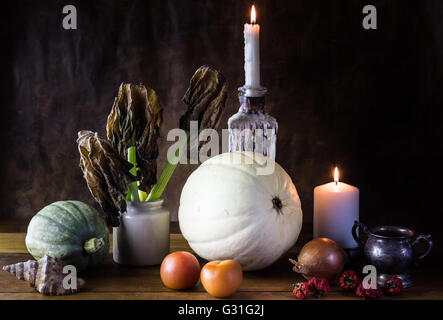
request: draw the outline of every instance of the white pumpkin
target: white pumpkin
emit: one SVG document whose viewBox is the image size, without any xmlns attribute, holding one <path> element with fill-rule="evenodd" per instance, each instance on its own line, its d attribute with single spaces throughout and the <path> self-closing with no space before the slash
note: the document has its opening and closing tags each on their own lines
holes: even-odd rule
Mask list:
<svg viewBox="0 0 443 320">
<path fill-rule="evenodd" d="M 198 255 L 207 260 L 233 259 L 240 263 L 244 270 L 256 270 L 264 268 L 272 264 L 296 242 L 302 226 L 302 213 L 300 199 L 292 180 L 282 167 L 270 159 L 258 153 L 246 152 L 235 152 L 221 154 L 210 159 L 200 165 L 198 169 L 191 174 L 182 191 L 178 216 L 181 231 L 191 247 Z M 257 175 L 258 171 L 273 165 L 276 167 L 271 174 L 263 175 Z"/>
</svg>

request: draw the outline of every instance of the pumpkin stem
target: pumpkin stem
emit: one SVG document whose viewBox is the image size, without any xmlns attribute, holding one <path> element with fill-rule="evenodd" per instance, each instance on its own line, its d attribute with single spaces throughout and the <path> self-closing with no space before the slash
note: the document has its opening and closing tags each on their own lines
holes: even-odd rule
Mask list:
<svg viewBox="0 0 443 320">
<path fill-rule="evenodd" d="M 278 213 L 281 213 L 283 205 L 281 201 L 278 197 L 274 197 L 272 200 L 273 206 L 275 210 L 277 210 Z"/>
<path fill-rule="evenodd" d="M 90 254 L 96 253 L 98 251 L 104 246 L 104 242 L 103 238 L 92 238 L 84 242 L 84 248 L 87 253 Z"/>
</svg>

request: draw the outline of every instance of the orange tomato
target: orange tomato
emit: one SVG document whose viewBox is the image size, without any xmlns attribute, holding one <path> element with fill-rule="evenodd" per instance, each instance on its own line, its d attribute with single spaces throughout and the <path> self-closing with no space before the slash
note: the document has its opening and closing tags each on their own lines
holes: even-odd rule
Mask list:
<svg viewBox="0 0 443 320">
<path fill-rule="evenodd" d="M 169 288 L 174 289 L 184 289 L 193 287 L 197 282 L 199 278 L 200 270 L 200 265 L 196 257 L 192 254 L 188 252 L 183 251 L 179 251 L 170 254 L 165 257 L 161 265 L 160 272 L 161 279 L 164 285 Z"/>
<path fill-rule="evenodd" d="M 234 260 L 216 260 L 208 263 L 201 269 L 200 279 L 203 286 L 208 293 L 215 297 L 227 297 L 235 293 L 239 288 L 243 278 L 243 273 L 240 264 Z"/>
</svg>

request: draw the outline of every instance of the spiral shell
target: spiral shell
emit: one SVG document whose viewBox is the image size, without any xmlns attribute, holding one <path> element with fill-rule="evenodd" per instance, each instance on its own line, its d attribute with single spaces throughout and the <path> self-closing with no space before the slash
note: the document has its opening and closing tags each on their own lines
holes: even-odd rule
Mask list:
<svg viewBox="0 0 443 320">
<path fill-rule="evenodd" d="M 4 266 L 3 269 L 4 270 L 14 275 L 20 280 L 24 280 L 30 283 L 31 287 L 35 285 L 35 280 L 39 263 L 37 261 L 33 260 L 29 260 L 25 262 L 20 262 L 15 264 Z"/>
<path fill-rule="evenodd" d="M 15 264 L 4 266 L 2 269 L 14 275 L 19 279 L 29 282 L 31 286 L 35 287 L 37 291 L 45 295 L 69 295 L 77 292 L 84 286 L 85 282 L 82 278 L 77 278 L 76 288 L 72 288 L 72 284 L 65 287 L 63 281 L 67 274 L 62 272 L 65 266 L 61 260 L 46 255 L 38 261 L 33 260 L 29 260 L 25 262 L 20 262 Z"/>
</svg>

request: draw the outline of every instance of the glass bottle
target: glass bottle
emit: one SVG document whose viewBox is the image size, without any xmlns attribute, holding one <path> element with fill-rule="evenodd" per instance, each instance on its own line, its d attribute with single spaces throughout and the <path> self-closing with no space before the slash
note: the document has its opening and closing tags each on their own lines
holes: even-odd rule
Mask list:
<svg viewBox="0 0 443 320">
<path fill-rule="evenodd" d="M 240 107 L 238 112 L 229 118 L 228 122 L 229 136 L 229 151 L 251 151 L 261 153 L 270 158 L 275 160 L 278 125 L 277 120 L 273 117 L 266 113 L 265 106 L 265 96 L 268 90 L 264 87 L 256 88 L 252 88 L 245 86 L 239 88 L 239 97 Z"/>
</svg>

